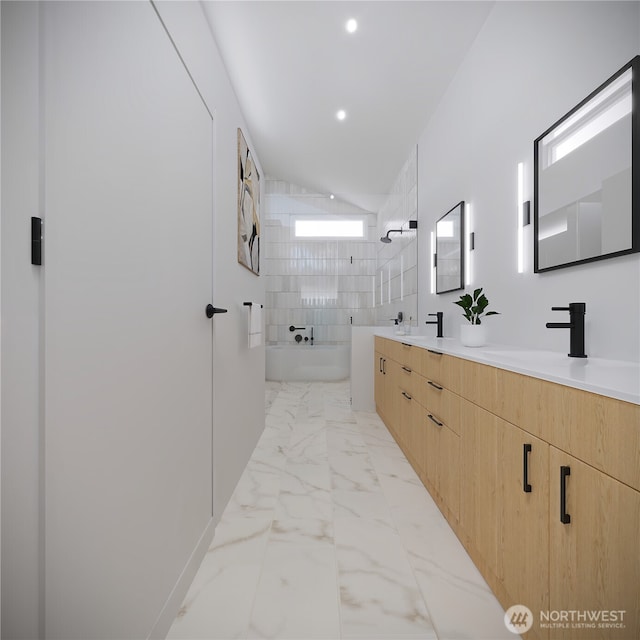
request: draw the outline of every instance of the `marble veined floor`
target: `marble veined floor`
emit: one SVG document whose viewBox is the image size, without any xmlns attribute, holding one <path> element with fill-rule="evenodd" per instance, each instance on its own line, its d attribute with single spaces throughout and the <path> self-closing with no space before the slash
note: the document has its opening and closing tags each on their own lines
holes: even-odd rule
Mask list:
<svg viewBox="0 0 640 640">
<path fill-rule="evenodd" d="M 515 638 L 503 624 L 504 612 L 377 414 L 351 411 L 348 382 L 332 383 L 267 383 L 267 410 L 265 430 L 215 532 L 215 536 L 167 638 L 176 639 L 287 639 L 304 640 L 373 639 L 506 640 Z"/>
</svg>

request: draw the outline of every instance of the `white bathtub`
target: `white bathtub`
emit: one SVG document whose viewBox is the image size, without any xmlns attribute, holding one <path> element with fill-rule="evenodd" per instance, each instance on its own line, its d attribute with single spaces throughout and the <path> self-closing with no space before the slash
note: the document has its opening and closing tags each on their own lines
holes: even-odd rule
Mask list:
<svg viewBox="0 0 640 640">
<path fill-rule="evenodd" d="M 350 372 L 350 347 L 346 345 L 303 345 L 278 345 L 266 347 L 266 379 L 270 381 L 335 381 L 349 378 Z"/>
</svg>

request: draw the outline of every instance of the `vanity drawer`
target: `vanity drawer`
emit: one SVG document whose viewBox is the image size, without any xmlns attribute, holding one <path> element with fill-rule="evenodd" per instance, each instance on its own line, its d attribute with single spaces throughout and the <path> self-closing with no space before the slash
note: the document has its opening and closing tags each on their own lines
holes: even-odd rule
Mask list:
<svg viewBox="0 0 640 640">
<path fill-rule="evenodd" d="M 460 435 L 460 397 L 450 391 L 435 381 L 422 378 L 423 383 L 418 397 L 429 413 L 437 417 L 449 427 L 456 434 Z"/>
<path fill-rule="evenodd" d="M 423 390 L 424 379 L 415 371 L 410 367 L 398 363 L 396 377 L 398 386 L 422 404 L 423 404 L 421 397 Z"/>
<path fill-rule="evenodd" d="M 448 389 L 455 391 L 459 385 L 458 380 L 460 376 L 460 367 L 461 359 L 443 354 L 436 350 L 432 350 L 425 348 L 420 348 L 420 359 L 416 366 L 419 373 L 427 379 L 432 381 Z"/>
<path fill-rule="evenodd" d="M 403 366 L 412 370 L 418 370 L 419 368 L 422 349 L 419 347 L 393 340 L 389 341 L 390 357 Z"/>
</svg>

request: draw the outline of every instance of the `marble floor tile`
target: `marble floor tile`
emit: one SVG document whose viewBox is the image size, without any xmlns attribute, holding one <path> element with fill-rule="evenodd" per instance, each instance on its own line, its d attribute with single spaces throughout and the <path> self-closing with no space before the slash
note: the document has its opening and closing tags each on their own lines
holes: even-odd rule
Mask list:
<svg viewBox="0 0 640 640">
<path fill-rule="evenodd" d="M 334 489 L 332 492 L 332 497 L 334 508 L 334 518 L 357 518 L 367 521 L 371 521 L 379 525 L 388 527 L 393 530 L 395 527 L 389 506 L 382 491 L 358 491 L 338 490 Z"/>
<path fill-rule="evenodd" d="M 242 639 L 315 640 L 365 639 L 370 640 L 436 639 L 443 640 L 505 640 L 512 637 L 503 625 L 503 611 L 385 425 L 375 413 L 350 411 L 349 382 L 267 383 L 265 429 L 216 530 L 213 540 L 167 638 L 198 640 Z"/>
<path fill-rule="evenodd" d="M 240 479 L 223 513 L 223 517 L 246 517 L 253 518 L 274 517 L 277 502 L 280 491 L 281 473 L 276 464 L 269 465 L 261 461 L 251 460 Z"/>
<path fill-rule="evenodd" d="M 306 424 L 297 427 L 293 432 L 289 441 L 286 454 L 288 460 L 308 464 L 316 464 L 321 461 L 327 462 L 327 437 L 324 428 L 318 428 L 315 424 L 307 425 Z"/>
<path fill-rule="evenodd" d="M 272 523 L 271 519 L 252 518 L 221 522 L 216 529 L 214 539 L 198 571 L 176 618 L 167 636 L 170 639 L 194 639 L 209 638 L 213 640 L 239 638 L 245 638 Z"/>
<path fill-rule="evenodd" d="M 376 523 L 362 519 L 335 517 L 334 528 L 340 592 L 342 638 L 437 638 L 424 601 L 398 533 L 394 530 Z"/>
<path fill-rule="evenodd" d="M 379 485 L 378 478 L 370 457 L 368 453 L 352 453 L 347 451 L 339 452 L 331 451 L 329 454 L 329 465 L 331 472 L 331 485 L 333 489 L 339 489 L 353 491 L 364 491 L 379 490 Z"/>
<path fill-rule="evenodd" d="M 340 638 L 340 626 L 334 550 L 323 543 L 297 545 L 293 542 L 288 544 L 278 543 L 268 544 L 254 603 L 248 635 L 249 639 L 273 638 L 278 640 L 293 639 L 298 640 L 302 638 L 324 640 Z"/>
</svg>

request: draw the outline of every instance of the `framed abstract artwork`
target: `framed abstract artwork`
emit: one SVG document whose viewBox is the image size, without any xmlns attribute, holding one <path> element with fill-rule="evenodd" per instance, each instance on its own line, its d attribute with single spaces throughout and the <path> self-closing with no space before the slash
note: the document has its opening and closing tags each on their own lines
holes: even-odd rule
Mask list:
<svg viewBox="0 0 640 640">
<path fill-rule="evenodd" d="M 237 134 L 238 164 L 238 231 L 237 248 L 238 262 L 257 275 L 260 273 L 260 178 L 255 161 L 242 132 L 238 127 Z"/>
</svg>

